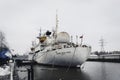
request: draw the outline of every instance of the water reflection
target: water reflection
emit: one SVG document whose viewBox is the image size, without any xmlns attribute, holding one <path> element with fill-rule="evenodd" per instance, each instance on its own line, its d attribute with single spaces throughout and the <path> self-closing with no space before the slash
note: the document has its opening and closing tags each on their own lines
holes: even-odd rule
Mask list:
<svg viewBox="0 0 120 80">
<path fill-rule="evenodd" d="M 88 75 L 83 71 L 79 69 L 75 69 L 75 68 L 67 70 L 69 69 L 67 68 L 57 68 L 43 67 L 36 65 L 34 67 L 34 80 L 90 80 Z"/>
<path fill-rule="evenodd" d="M 36 65 L 33 66 L 34 74 L 34 80 L 119 80 L 120 78 L 120 63 L 116 63 L 102 62 L 87 62 L 84 64 L 84 68 L 80 69 L 82 70 L 73 68 L 68 70 L 68 68 L 55 68 L 42 66 Z M 20 79 L 21 80 L 28 80 L 27 77 L 27 72 L 24 72 L 18 71 Z M 17 69 L 24 70 L 27 68 L 24 66 Z"/>
</svg>

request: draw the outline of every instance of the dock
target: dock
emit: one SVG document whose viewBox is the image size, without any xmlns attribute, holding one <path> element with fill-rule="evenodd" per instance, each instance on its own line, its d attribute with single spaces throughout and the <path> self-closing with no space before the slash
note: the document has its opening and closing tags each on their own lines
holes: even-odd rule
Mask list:
<svg viewBox="0 0 120 80">
<path fill-rule="evenodd" d="M 89 61 L 93 61 L 106 62 L 118 62 L 119 64 L 120 60 L 120 54 L 112 54 L 108 55 L 110 54 L 107 54 L 103 55 L 90 55 L 90 57 L 86 60 Z"/>
</svg>

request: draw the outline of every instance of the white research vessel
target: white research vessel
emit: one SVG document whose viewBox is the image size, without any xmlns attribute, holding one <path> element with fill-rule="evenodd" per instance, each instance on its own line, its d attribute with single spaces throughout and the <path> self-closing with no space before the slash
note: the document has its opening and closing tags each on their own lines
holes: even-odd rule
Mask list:
<svg viewBox="0 0 120 80">
<path fill-rule="evenodd" d="M 77 67 L 79 64 L 79 66 L 85 62 L 88 58 L 90 54 L 91 50 L 91 46 L 83 45 L 82 42 L 82 38 L 83 36 L 79 37 L 81 38 L 81 44 L 75 43 L 77 44 L 73 43 L 72 38 L 67 32 L 61 32 L 57 33 L 58 23 L 57 25 L 58 21 L 56 17 L 56 28 L 53 32 L 47 31 L 42 35 L 41 34 L 41 30 L 39 36 L 40 37 L 36 37 L 39 39 L 39 43 L 37 44 L 33 44 L 35 45 L 31 48 L 33 55 L 33 60 L 38 63 L 41 64 L 46 65 L 63 66 Z"/>
</svg>

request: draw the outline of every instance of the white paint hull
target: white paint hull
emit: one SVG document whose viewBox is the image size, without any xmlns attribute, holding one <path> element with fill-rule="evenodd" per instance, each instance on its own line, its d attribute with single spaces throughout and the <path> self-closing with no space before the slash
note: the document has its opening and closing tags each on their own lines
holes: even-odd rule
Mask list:
<svg viewBox="0 0 120 80">
<path fill-rule="evenodd" d="M 71 47 L 73 48 L 68 48 L 58 49 L 50 51 L 42 51 L 37 53 L 34 57 L 34 59 L 37 63 L 50 65 L 65 66 L 74 66 L 75 68 L 75 66 L 83 64 L 87 59 L 88 58 L 91 51 L 91 48 L 89 47 L 75 47 L 77 48 Z"/>
</svg>

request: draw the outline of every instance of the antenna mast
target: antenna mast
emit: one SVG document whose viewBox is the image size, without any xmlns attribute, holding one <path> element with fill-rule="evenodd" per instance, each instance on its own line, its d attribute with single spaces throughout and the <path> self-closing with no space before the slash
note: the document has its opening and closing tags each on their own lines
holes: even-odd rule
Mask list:
<svg viewBox="0 0 120 80">
<path fill-rule="evenodd" d="M 56 27 L 55 32 L 57 36 L 58 28 L 58 18 L 57 9 L 56 11 Z"/>
</svg>

